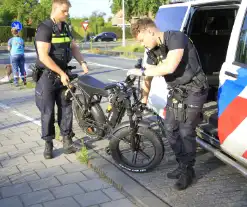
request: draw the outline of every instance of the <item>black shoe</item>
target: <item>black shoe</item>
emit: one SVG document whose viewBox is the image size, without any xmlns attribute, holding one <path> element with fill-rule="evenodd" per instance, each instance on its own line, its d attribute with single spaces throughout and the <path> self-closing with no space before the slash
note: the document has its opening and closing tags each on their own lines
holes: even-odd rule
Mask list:
<svg viewBox="0 0 247 207">
<path fill-rule="evenodd" d="M 44 158 L 47 159 L 52 159 L 53 157 L 52 150 L 53 152 L 53 142 L 51 141 L 46 141 L 45 143 Z"/>
<path fill-rule="evenodd" d="M 176 169 L 171 172 L 167 173 L 167 178 L 172 179 L 178 179 L 180 177 L 181 173 L 181 169 L 180 164 Z"/>
<path fill-rule="evenodd" d="M 69 154 L 74 153 L 78 150 L 73 146 L 72 136 L 64 136 L 63 139 L 63 144 L 64 154 Z"/>
<path fill-rule="evenodd" d="M 171 172 L 167 173 L 167 178 L 172 179 L 179 179 L 180 176 L 182 172 L 182 169 L 180 163 L 179 165 L 176 169 Z M 193 179 L 195 176 L 195 172 L 193 168 L 192 169 L 192 175 Z"/>
<path fill-rule="evenodd" d="M 175 184 L 174 188 L 177 190 L 183 190 L 185 189 L 192 184 L 193 180 L 194 176 L 195 178 L 195 173 L 193 167 L 189 166 L 182 166 L 181 169 L 181 174 L 179 178 Z"/>
</svg>

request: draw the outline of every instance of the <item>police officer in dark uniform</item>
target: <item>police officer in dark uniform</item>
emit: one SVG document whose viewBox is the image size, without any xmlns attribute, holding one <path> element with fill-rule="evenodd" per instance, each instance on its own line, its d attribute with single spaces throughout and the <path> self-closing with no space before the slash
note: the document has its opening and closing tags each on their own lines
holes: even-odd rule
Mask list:
<svg viewBox="0 0 247 207">
<path fill-rule="evenodd" d="M 73 55 L 83 68 L 85 74 L 88 72 L 87 66 L 80 53 L 79 49 L 73 40 L 69 27 L 65 22 L 68 16 L 71 5 L 69 0 L 53 0 L 52 5 L 52 10 L 50 18 L 44 21 L 38 26 L 35 38 L 35 45 L 38 58 L 37 58 L 35 75 L 34 76 L 37 83 L 36 85 L 35 94 L 36 104 L 41 113 L 42 136 L 41 137 L 45 142 L 44 158 L 51 159 L 53 156 L 53 140 L 55 137 L 55 129 L 54 124 L 55 120 L 54 115 L 54 107 L 56 102 L 58 112 L 58 116 L 57 118 L 63 140 L 64 153 L 68 154 L 77 151 L 73 145 L 72 138 L 74 134 L 72 130 L 72 121 L 73 117 L 72 110 L 72 102 L 65 99 L 65 93 L 66 87 L 70 78 L 71 71 L 68 70 L 68 64 Z"/>
<path fill-rule="evenodd" d="M 148 57 L 146 66 L 146 70 L 142 71 L 134 69 L 128 71 L 128 75 L 133 75 L 144 76 L 143 94 L 143 98 L 142 102 L 146 105 L 153 76 L 164 76 L 169 89 L 166 118 L 165 123 L 166 135 L 175 154 L 178 164 L 178 168 L 166 175 L 171 179 L 178 179 L 175 185 L 175 189 L 182 190 L 188 187 L 192 182 L 195 175 L 193 167 L 195 163 L 196 153 L 196 138 L 195 129 L 200 120 L 200 116 L 202 111 L 203 105 L 206 102 L 208 94 L 208 85 L 207 78 L 203 71 L 196 49 L 190 39 L 183 33 L 179 31 L 171 31 L 163 32 L 159 31 L 154 22 L 150 18 L 140 19 L 132 25 L 132 34 L 146 47 Z"/>
</svg>

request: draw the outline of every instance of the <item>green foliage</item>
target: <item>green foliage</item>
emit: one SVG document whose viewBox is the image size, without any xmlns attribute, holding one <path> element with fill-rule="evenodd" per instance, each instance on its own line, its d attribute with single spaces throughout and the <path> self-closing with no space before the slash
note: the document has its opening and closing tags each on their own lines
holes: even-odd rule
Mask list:
<svg viewBox="0 0 247 207">
<path fill-rule="evenodd" d="M 9 26 L 0 26 L 0 42 L 7 42 L 12 36 L 11 31 L 11 27 Z M 35 28 L 25 27 L 24 27 L 21 33 L 20 32 L 20 36 L 26 41 L 30 41 L 31 43 L 33 36 L 34 38 L 35 32 Z"/>
<path fill-rule="evenodd" d="M 0 42 L 7 42 L 12 36 L 11 31 L 11 27 L 9 26 L 4 27 L 6 26 L 0 26 L 0 32 L 1 30 L 0 35 Z"/>
<path fill-rule="evenodd" d="M 150 14 L 148 13 L 150 12 L 153 16 L 157 13 L 159 6 L 160 6 L 167 3 L 169 1 L 167 0 L 125 0 L 125 17 L 128 21 L 134 16 L 142 16 Z M 113 0 L 112 2 L 111 9 L 113 14 L 115 14 L 122 9 L 122 0 Z"/>
<path fill-rule="evenodd" d="M 144 48 L 143 46 L 140 46 L 140 44 L 132 44 L 125 47 L 121 46 L 120 46 L 113 48 L 113 51 L 124 52 L 139 52 L 143 53 L 145 49 Z"/>
<path fill-rule="evenodd" d="M 76 153 L 77 158 L 80 162 L 84 164 L 88 164 L 88 163 L 90 159 L 90 157 L 87 149 L 85 145 L 83 145 L 80 151 Z M 83 143 L 83 140 L 82 141 Z"/>
<path fill-rule="evenodd" d="M 11 22 L 15 20 L 21 21 L 24 26 L 28 26 L 36 27 L 40 22 L 49 17 L 51 10 L 51 0 L 41 0 L 39 3 L 39 0 L 2 0 L 1 2 L 2 4 L 0 8 L 0 25 L 10 26 Z"/>
</svg>

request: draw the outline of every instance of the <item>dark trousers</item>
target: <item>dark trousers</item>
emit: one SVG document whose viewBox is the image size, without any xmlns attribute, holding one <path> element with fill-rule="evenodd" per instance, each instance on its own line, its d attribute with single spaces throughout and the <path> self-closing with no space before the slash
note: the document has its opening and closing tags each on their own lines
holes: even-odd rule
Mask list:
<svg viewBox="0 0 247 207">
<path fill-rule="evenodd" d="M 188 106 L 185 110 L 185 115 L 184 121 L 180 121 L 176 120 L 174 110 L 172 103 L 172 98 L 168 98 L 166 117 L 165 123 L 166 135 L 171 146 L 175 154 L 176 158 L 178 162 L 187 165 L 194 166 L 195 162 L 196 154 L 196 136 L 195 127 L 199 124 L 203 105 L 206 101 L 208 93 L 206 89 L 205 91 L 196 93 L 189 92 L 188 97 L 183 102 Z"/>
<path fill-rule="evenodd" d="M 47 141 L 50 141 L 55 138 L 55 129 L 54 125 L 55 119 L 54 112 L 55 102 L 58 109 L 58 116 L 57 118 L 60 129 L 61 136 L 71 136 L 72 132 L 72 123 L 73 119 L 72 106 L 72 102 L 65 100 L 64 95 L 64 90 L 66 90 L 61 83 L 54 83 L 54 79 L 50 79 L 46 73 L 43 73 L 36 85 L 35 94 L 36 105 L 41 113 L 41 120 L 42 134 L 41 138 Z"/>
</svg>

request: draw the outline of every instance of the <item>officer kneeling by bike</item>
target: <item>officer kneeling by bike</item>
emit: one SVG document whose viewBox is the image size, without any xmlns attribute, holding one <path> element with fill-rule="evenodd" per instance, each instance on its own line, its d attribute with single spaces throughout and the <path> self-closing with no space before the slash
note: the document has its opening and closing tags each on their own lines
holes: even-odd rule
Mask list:
<svg viewBox="0 0 247 207">
<path fill-rule="evenodd" d="M 68 0 L 53 0 L 52 5 L 52 11 L 50 19 L 44 21 L 38 26 L 35 38 L 35 45 L 38 58 L 37 57 L 36 68 L 33 74 L 34 81 L 37 81 L 35 92 L 36 105 L 41 113 L 42 136 L 41 137 L 45 142 L 44 158 L 49 159 L 53 157 L 52 153 L 53 147 L 53 140 L 55 137 L 55 129 L 54 124 L 55 120 L 54 115 L 54 107 L 56 102 L 58 110 L 58 116 L 57 118 L 63 140 L 64 153 L 68 154 L 76 152 L 76 148 L 73 145 L 72 138 L 74 134 L 72 130 L 72 121 L 73 117 L 71 100 L 66 100 L 64 93 L 68 84 L 69 78 L 71 73 L 68 69 L 68 64 L 72 58 L 73 55 L 78 62 L 79 62 L 84 70 L 84 74 L 88 72 L 87 66 L 80 53 L 79 49 L 73 39 L 69 27 L 65 22 L 65 21 L 68 16 L 71 5 Z"/>
<path fill-rule="evenodd" d="M 208 93 L 208 84 L 206 76 L 203 71 L 196 49 L 190 39 L 183 33 L 179 31 L 171 31 L 163 32 L 159 31 L 154 22 L 150 18 L 140 19 L 132 25 L 132 34 L 147 50 L 148 60 L 147 58 L 146 70 L 142 71 L 134 69 L 128 71 L 128 75 L 133 75 L 144 76 L 143 94 L 143 98 L 142 102 L 146 105 L 153 76 L 164 76 L 169 88 L 166 118 L 165 123 L 166 135 L 173 150 L 176 156 L 176 159 L 179 165 L 177 169 L 167 174 L 168 178 L 173 179 L 178 179 L 175 185 L 175 189 L 182 190 L 188 187 L 192 182 L 195 175 L 193 167 L 195 163 L 196 153 L 196 138 L 195 129 L 200 120 L 200 116 L 202 111 L 203 105 L 206 101 Z"/>
</svg>

